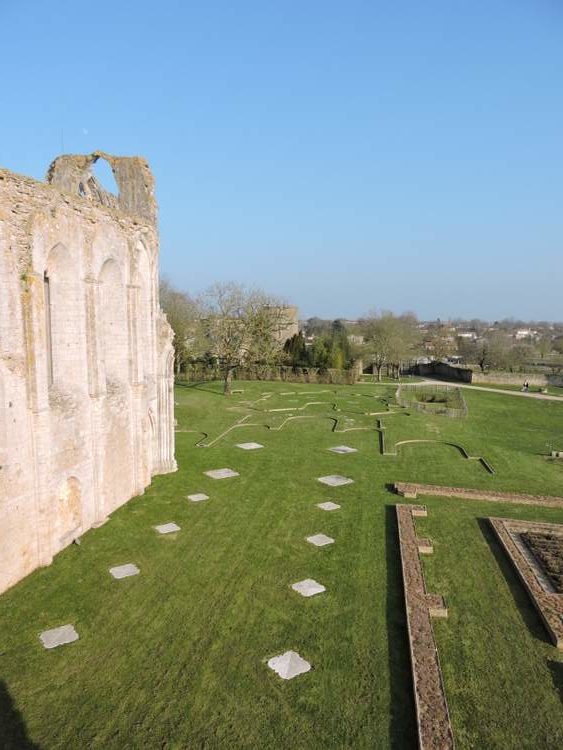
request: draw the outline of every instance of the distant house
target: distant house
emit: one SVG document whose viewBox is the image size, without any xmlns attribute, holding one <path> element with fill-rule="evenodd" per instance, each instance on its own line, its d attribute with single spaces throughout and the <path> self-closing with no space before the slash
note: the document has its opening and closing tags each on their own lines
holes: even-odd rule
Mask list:
<svg viewBox="0 0 563 750">
<path fill-rule="evenodd" d="M 297 306 L 284 306 L 279 310 L 280 314 L 280 326 L 275 334 L 276 340 L 283 345 L 286 341 L 299 333 L 299 312 Z"/>
<path fill-rule="evenodd" d="M 351 344 L 359 345 L 362 345 L 364 342 L 364 336 L 355 334 L 351 334 L 347 336 L 348 340 Z"/>
<path fill-rule="evenodd" d="M 538 331 L 531 329 L 527 328 L 525 329 L 518 329 L 514 334 L 514 338 L 517 340 L 532 339 L 538 337 Z"/>
</svg>

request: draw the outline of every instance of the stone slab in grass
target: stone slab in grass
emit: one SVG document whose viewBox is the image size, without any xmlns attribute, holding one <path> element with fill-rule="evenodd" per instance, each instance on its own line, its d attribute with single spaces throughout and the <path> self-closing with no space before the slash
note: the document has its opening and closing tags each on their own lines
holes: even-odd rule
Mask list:
<svg viewBox="0 0 563 750">
<path fill-rule="evenodd" d="M 69 624 L 45 631 L 40 634 L 40 639 L 45 649 L 52 649 L 75 641 L 79 639 L 79 636 L 72 624 Z"/>
<path fill-rule="evenodd" d="M 216 480 L 234 477 L 239 476 L 239 473 L 231 469 L 226 468 L 211 470 L 204 472 L 206 476 Z"/>
<path fill-rule="evenodd" d="M 110 574 L 116 579 L 120 579 L 136 575 L 138 575 L 140 572 L 139 568 L 134 564 L 129 563 L 120 566 L 116 566 L 109 569 Z"/>
<path fill-rule="evenodd" d="M 158 525 L 154 527 L 156 531 L 160 534 L 167 534 L 176 532 L 180 530 L 180 526 L 172 522 L 167 524 Z"/>
<path fill-rule="evenodd" d="M 320 533 L 306 538 L 307 541 L 315 546 L 325 546 L 334 543 L 334 539 L 324 534 Z"/>
<path fill-rule="evenodd" d="M 244 450 L 255 450 L 263 448 L 264 446 L 256 442 L 247 442 L 245 443 L 237 444 L 236 447 L 237 447 Z"/>
<path fill-rule="evenodd" d="M 318 481 L 326 485 L 333 487 L 343 486 L 345 485 L 352 484 L 355 480 L 339 475 L 330 475 L 318 478 Z"/>
<path fill-rule="evenodd" d="M 209 496 L 204 493 L 194 493 L 196 494 L 191 494 L 187 496 L 187 500 L 188 499 L 192 502 L 200 502 L 209 499 Z"/>
<path fill-rule="evenodd" d="M 311 668 L 311 664 L 305 660 L 295 651 L 288 651 L 283 654 L 272 658 L 268 660 L 268 666 L 280 676 L 283 680 L 289 680 L 301 674 L 308 672 Z"/>
<path fill-rule="evenodd" d="M 327 449 L 334 453 L 341 454 L 348 454 L 358 452 L 358 449 L 348 446 L 344 445 L 340 445 L 342 446 L 338 446 Z"/>
<path fill-rule="evenodd" d="M 325 511 L 333 511 L 338 509 L 342 506 L 331 501 L 325 501 L 327 502 L 322 502 L 317 504 L 317 507 Z"/>
<path fill-rule="evenodd" d="M 310 597 L 326 591 L 326 587 L 325 587 L 313 579 L 306 579 L 292 584 L 291 588 L 300 594 L 304 597 Z"/>
</svg>

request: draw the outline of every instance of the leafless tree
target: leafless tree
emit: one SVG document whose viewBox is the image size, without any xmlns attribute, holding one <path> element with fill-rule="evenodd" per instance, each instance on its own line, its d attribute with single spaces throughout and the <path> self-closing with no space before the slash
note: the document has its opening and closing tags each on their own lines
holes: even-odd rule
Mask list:
<svg viewBox="0 0 563 750">
<path fill-rule="evenodd" d="M 198 339 L 201 310 L 199 303 L 187 293 L 179 290 L 168 279 L 161 279 L 160 284 L 160 303 L 174 332 L 175 362 L 175 369 L 177 375 L 192 356 L 199 354 L 200 344 Z"/>
<path fill-rule="evenodd" d="M 227 396 L 232 390 L 232 378 L 236 368 L 248 364 L 255 364 L 259 366 L 269 366 L 276 363 L 281 356 L 283 344 L 281 334 L 287 323 L 285 308 L 281 301 L 259 290 L 247 288 L 233 282 L 215 284 L 202 297 L 201 303 L 203 311 L 202 320 L 203 333 L 207 340 L 209 353 L 216 358 L 223 373 L 224 381 L 224 392 Z"/>
<path fill-rule="evenodd" d="M 371 313 L 361 321 L 364 338 L 363 354 L 367 361 L 372 363 L 372 371 L 377 380 L 381 382 L 381 374 L 383 366 L 390 366 L 397 375 L 402 362 L 411 356 L 418 339 L 416 324 L 416 317 L 411 313 L 395 316 L 392 312 L 385 311 L 380 313 Z"/>
</svg>

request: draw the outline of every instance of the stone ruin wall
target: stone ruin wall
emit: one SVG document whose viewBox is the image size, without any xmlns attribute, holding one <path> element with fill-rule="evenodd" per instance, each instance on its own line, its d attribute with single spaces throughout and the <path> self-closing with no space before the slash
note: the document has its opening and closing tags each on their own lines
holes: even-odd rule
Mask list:
<svg viewBox="0 0 563 750">
<path fill-rule="evenodd" d="M 137 158 L 119 158 L 98 152 L 89 156 L 63 156 L 54 161 L 49 170 L 47 184 L 0 169 L 0 593 L 36 568 L 51 563 L 53 556 L 92 526 L 102 523 L 112 511 L 146 488 L 154 475 L 174 471 L 173 368 L 172 332 L 158 304 L 158 239 L 153 177 L 145 161 Z M 90 173 L 98 157 L 109 161 L 121 192 L 118 197 L 104 191 Z"/>
</svg>

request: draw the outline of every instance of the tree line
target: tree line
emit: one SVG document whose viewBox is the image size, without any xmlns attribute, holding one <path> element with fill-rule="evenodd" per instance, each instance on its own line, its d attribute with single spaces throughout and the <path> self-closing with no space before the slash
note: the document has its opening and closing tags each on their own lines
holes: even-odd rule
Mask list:
<svg viewBox="0 0 563 750">
<path fill-rule="evenodd" d="M 396 379 L 405 367 L 423 356 L 442 361 L 457 355 L 465 365 L 478 367 L 484 372 L 493 369 L 517 370 L 538 357 L 543 358 L 558 352 L 563 354 L 563 336 L 543 337 L 536 341 L 516 341 L 507 325 L 480 326 L 474 338 L 461 338 L 452 333 L 452 325 L 439 322 L 422 326 L 413 312 L 397 315 L 389 311 L 372 311 L 349 327 L 342 319 L 330 321 L 310 317 L 301 331 L 286 339 L 285 334 L 289 321 L 284 300 L 259 290 L 231 282 L 215 284 L 196 298 L 179 290 L 170 281 L 162 280 L 160 287 L 160 302 L 175 333 L 175 362 L 177 375 L 193 363 L 209 364 L 219 369 L 223 377 L 225 394 L 230 393 L 233 376 L 237 368 L 249 366 L 267 371 L 273 366 L 284 365 L 299 368 L 371 370 L 374 379 L 381 380 L 383 372 Z"/>
</svg>

